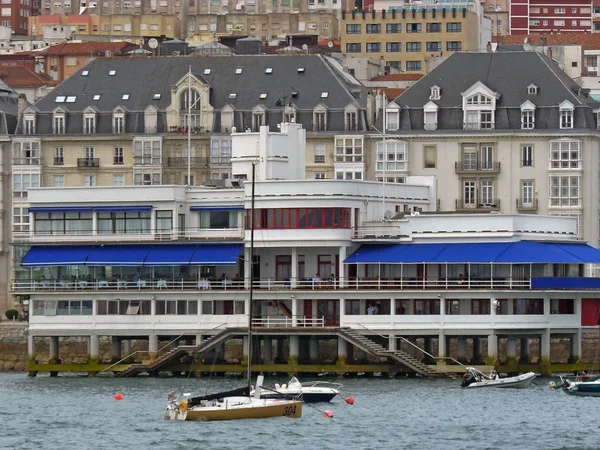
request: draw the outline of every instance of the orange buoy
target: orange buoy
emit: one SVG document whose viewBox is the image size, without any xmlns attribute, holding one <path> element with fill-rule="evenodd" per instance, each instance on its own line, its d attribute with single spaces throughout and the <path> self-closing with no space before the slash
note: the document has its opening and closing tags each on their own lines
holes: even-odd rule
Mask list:
<svg viewBox="0 0 600 450">
<path fill-rule="evenodd" d="M 350 396 L 346 398 L 346 403 L 350 405 L 353 405 L 355 400 L 354 399 L 352 396 Z"/>
<path fill-rule="evenodd" d="M 120 393 L 116 393 L 114 397 L 116 401 L 117 400 L 118 401 L 123 399 L 123 395 Z"/>
<path fill-rule="evenodd" d="M 324 417 L 327 418 L 332 418 L 333 416 L 333 412 L 330 410 L 326 410 L 324 413 Z"/>
</svg>

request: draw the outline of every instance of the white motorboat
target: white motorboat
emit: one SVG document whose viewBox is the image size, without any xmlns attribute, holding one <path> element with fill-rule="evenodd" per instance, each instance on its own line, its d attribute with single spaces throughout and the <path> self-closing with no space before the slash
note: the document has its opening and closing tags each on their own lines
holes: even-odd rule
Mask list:
<svg viewBox="0 0 600 450">
<path fill-rule="evenodd" d="M 301 395 L 304 402 L 309 403 L 329 402 L 340 393 L 340 389 L 343 385 L 339 383 L 320 381 L 301 383 L 296 377 L 292 377 L 289 383 L 281 385 L 276 383 L 274 389 L 262 388 L 260 398 L 273 399 L 285 399 L 296 398 Z M 254 391 L 250 393 L 253 395 Z"/>
<path fill-rule="evenodd" d="M 578 376 L 573 380 L 561 377 L 561 384 L 557 385 L 554 381 L 550 382 L 550 387 L 556 389 L 561 388 L 566 393 L 570 395 L 581 396 L 593 396 L 597 397 L 600 396 L 600 374 L 595 376 Z"/>
<path fill-rule="evenodd" d="M 494 369 L 488 376 L 474 367 L 466 367 L 467 371 L 460 386 L 468 388 L 481 388 L 485 387 L 506 388 L 525 388 L 529 386 L 537 376 L 534 372 L 529 372 L 515 376 L 501 378 Z"/>
</svg>

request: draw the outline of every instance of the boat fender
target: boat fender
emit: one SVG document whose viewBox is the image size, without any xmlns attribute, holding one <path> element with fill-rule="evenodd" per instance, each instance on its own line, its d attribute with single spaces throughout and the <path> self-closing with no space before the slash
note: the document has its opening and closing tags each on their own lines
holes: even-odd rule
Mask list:
<svg viewBox="0 0 600 450">
<path fill-rule="evenodd" d="M 183 413 L 187 411 L 188 403 L 187 405 L 187 400 L 181 400 L 179 406 L 180 412 Z"/>
</svg>

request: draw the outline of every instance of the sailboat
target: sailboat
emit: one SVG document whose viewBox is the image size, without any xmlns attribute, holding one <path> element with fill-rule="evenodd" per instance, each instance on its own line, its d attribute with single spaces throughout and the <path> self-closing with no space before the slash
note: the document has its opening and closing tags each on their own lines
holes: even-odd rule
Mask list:
<svg viewBox="0 0 600 450">
<path fill-rule="evenodd" d="M 298 397 L 290 399 L 271 399 L 261 398 L 261 390 L 264 379 L 263 375 L 258 376 L 255 389 L 251 385 L 252 347 L 252 314 L 253 284 L 251 281 L 249 290 L 248 333 L 249 344 L 248 351 L 247 386 L 238 389 L 201 396 L 190 396 L 179 399 L 170 394 L 167 405 L 165 419 L 170 420 L 193 421 L 209 421 L 281 417 L 298 418 L 302 417 L 302 400 Z M 252 186 L 251 209 L 250 217 L 254 218 L 255 178 L 255 164 L 252 164 Z M 254 223 L 252 219 L 251 224 L 251 236 L 250 261 L 254 261 Z"/>
</svg>

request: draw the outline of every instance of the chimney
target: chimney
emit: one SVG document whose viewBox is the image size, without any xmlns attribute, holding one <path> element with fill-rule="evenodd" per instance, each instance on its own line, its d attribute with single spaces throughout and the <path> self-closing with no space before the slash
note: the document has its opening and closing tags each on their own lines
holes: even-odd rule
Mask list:
<svg viewBox="0 0 600 450">
<path fill-rule="evenodd" d="M 385 68 L 386 64 L 385 60 L 383 56 L 380 57 L 379 68 L 379 75 L 385 75 Z"/>
<path fill-rule="evenodd" d="M 491 42 L 488 42 L 486 47 L 486 51 L 489 53 L 493 52 L 492 51 L 492 46 Z"/>
<path fill-rule="evenodd" d="M 26 94 L 19 94 L 17 106 L 18 110 L 18 114 L 21 115 L 25 109 L 26 109 L 29 104 L 25 95 Z"/>
<path fill-rule="evenodd" d="M 546 51 L 546 53 L 548 57 L 548 58 L 552 60 L 553 56 L 552 54 L 552 50 L 549 46 Z"/>
</svg>

